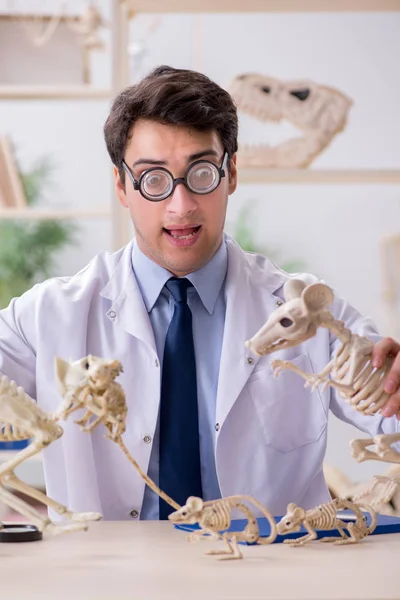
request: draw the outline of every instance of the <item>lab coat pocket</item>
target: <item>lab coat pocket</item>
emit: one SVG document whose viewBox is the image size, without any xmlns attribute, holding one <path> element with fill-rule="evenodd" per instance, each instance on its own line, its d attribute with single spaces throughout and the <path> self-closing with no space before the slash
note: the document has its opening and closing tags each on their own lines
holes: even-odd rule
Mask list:
<svg viewBox="0 0 400 600">
<path fill-rule="evenodd" d="M 289 452 L 319 440 L 327 425 L 327 415 L 319 389 L 313 392 L 308 388 L 304 388 L 305 380 L 294 372 L 285 370 L 280 373 L 275 380 L 270 366 L 257 373 L 255 378 L 251 376 L 248 382 L 248 390 L 260 420 L 266 444 L 281 452 Z M 308 354 L 303 354 L 289 360 L 307 373 L 314 372 Z"/>
</svg>

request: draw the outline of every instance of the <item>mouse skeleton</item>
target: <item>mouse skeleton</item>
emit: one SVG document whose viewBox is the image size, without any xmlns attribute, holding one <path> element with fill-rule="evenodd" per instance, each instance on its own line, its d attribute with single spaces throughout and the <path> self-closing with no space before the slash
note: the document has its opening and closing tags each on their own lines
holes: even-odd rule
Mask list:
<svg viewBox="0 0 400 600">
<path fill-rule="evenodd" d="M 275 378 L 282 370 L 291 370 L 306 380 L 305 388 L 311 386 L 313 392 L 320 384 L 324 392 L 329 385 L 336 388 L 339 394 L 356 410 L 366 415 L 376 414 L 386 403 L 390 395 L 384 391 L 385 380 L 394 360 L 393 356 L 387 356 L 382 366 L 378 368 L 373 367 L 372 360 L 374 342 L 366 337 L 351 332 L 342 321 L 336 320 L 328 309 L 334 299 L 333 291 L 323 283 L 307 285 L 299 279 L 288 279 L 284 286 L 285 302 L 271 314 L 267 321 L 253 337 L 246 342 L 246 346 L 258 355 L 264 355 L 295 346 L 313 337 L 319 327 L 327 328 L 342 342 L 336 354 L 319 374 L 307 373 L 287 360 L 273 360 L 271 364 Z M 353 457 L 359 462 L 372 459 L 387 462 L 400 463 L 400 455 L 391 445 L 400 440 L 400 433 L 378 435 L 372 438 L 351 441 L 351 450 Z M 367 450 L 367 446 L 375 444 L 376 451 Z"/>
<path fill-rule="evenodd" d="M 79 530 L 87 530 L 87 521 L 101 519 L 101 514 L 89 512 L 72 512 L 65 506 L 50 498 L 45 494 L 19 479 L 14 472 L 15 468 L 23 462 L 41 451 L 63 435 L 63 429 L 56 423 L 57 419 L 40 408 L 36 402 L 14 381 L 5 376 L 0 374 L 0 440 L 8 442 L 26 440 L 32 440 L 28 446 L 0 465 L 0 500 L 8 506 L 24 516 L 40 530 L 50 532 L 54 534 Z M 34 507 L 15 495 L 12 490 L 22 493 L 46 505 L 65 518 L 77 523 L 56 524 L 39 513 Z"/>
<path fill-rule="evenodd" d="M 336 529 L 340 532 L 341 539 L 336 539 L 332 537 L 321 538 L 322 542 L 332 542 L 336 545 L 352 544 L 357 543 L 375 530 L 377 523 L 376 513 L 369 505 L 362 506 L 356 503 L 344 499 L 338 498 L 328 503 L 322 504 L 314 508 L 307 511 L 293 503 L 290 503 L 287 508 L 287 512 L 278 523 L 277 528 L 278 534 L 283 535 L 299 531 L 301 526 L 304 526 L 307 531 L 306 535 L 296 539 L 288 539 L 283 542 L 295 547 L 302 546 L 308 542 L 317 539 L 316 529 L 320 529 L 325 531 Z M 355 522 L 345 522 L 339 517 L 337 512 L 344 509 L 352 510 L 356 517 Z M 366 519 L 362 511 L 363 508 L 370 513 L 371 519 L 371 526 L 367 525 Z M 344 532 L 344 528 L 348 530 L 349 536 Z"/>
<path fill-rule="evenodd" d="M 224 541 L 227 546 L 227 550 L 209 550 L 206 554 L 222 556 L 222 559 L 239 559 L 244 558 L 237 543 L 241 541 L 253 544 L 269 544 L 274 542 L 277 534 L 276 523 L 271 513 L 259 502 L 250 496 L 238 495 L 204 502 L 200 497 L 189 497 L 186 504 L 175 512 L 171 513 L 168 517 L 175 524 L 199 524 L 200 529 L 192 532 L 189 537 L 189 541 L 195 541 L 209 535 L 213 538 Z M 260 536 L 257 520 L 251 509 L 244 502 L 252 504 L 258 508 L 269 522 L 272 533 L 266 538 Z M 225 531 L 231 526 L 231 514 L 234 509 L 240 510 L 245 516 L 247 521 L 244 531 L 234 532 Z"/>
</svg>

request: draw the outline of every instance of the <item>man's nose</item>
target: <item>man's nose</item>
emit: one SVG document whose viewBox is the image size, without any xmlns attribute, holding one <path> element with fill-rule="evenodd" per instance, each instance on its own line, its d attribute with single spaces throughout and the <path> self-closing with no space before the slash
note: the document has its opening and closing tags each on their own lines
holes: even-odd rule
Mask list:
<svg viewBox="0 0 400 600">
<path fill-rule="evenodd" d="M 176 186 L 171 196 L 167 199 L 168 205 L 168 211 L 172 212 L 176 214 L 186 214 L 193 211 L 197 208 L 197 202 L 193 193 L 188 190 L 183 182 L 179 182 Z"/>
</svg>

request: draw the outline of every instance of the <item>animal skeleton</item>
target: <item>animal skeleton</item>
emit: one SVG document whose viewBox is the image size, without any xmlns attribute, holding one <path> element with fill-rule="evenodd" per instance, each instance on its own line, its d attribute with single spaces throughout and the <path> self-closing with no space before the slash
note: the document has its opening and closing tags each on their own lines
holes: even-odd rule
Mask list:
<svg viewBox="0 0 400 600">
<path fill-rule="evenodd" d="M 320 505 L 312 509 L 307 511 L 293 503 L 290 503 L 287 508 L 287 513 L 277 525 L 277 530 L 278 534 L 283 535 L 299 531 L 302 524 L 308 532 L 305 536 L 295 539 L 284 540 L 284 542 L 293 546 L 302 546 L 309 541 L 317 539 L 317 534 L 315 529 L 330 530 L 336 529 L 340 532 L 341 539 L 338 540 L 331 537 L 322 538 L 321 541 L 335 543 L 336 545 L 353 544 L 358 542 L 375 530 L 377 522 L 375 510 L 368 506 L 361 506 L 344 499 L 335 499 L 328 503 Z M 346 523 L 337 517 L 338 510 L 349 509 L 355 513 L 356 517 L 355 522 Z M 371 525 L 367 526 L 366 519 L 361 510 L 362 508 L 371 514 Z M 345 534 L 344 529 L 347 529 L 350 535 Z"/>
<path fill-rule="evenodd" d="M 45 494 L 22 481 L 15 474 L 13 470 L 25 460 L 34 455 L 62 436 L 64 430 L 56 423 L 56 419 L 41 409 L 33 399 L 20 387 L 12 380 L 0 374 L 0 422 L 2 426 L 0 434 L 0 441 L 13 441 L 33 439 L 31 443 L 12 458 L 0 465 L 0 500 L 13 509 L 23 515 L 41 531 L 46 531 L 54 534 L 79 530 L 87 529 L 87 521 L 100 519 L 102 515 L 98 513 L 88 512 L 72 512 L 65 506 L 50 498 Z M 57 524 L 53 523 L 49 518 L 44 518 L 39 512 L 26 502 L 12 493 L 7 487 L 22 493 L 46 505 L 62 516 L 77 523 Z"/>
<path fill-rule="evenodd" d="M 56 375 L 59 386 L 60 392 L 64 400 L 59 410 L 55 415 L 56 419 L 66 420 L 71 413 L 82 408 L 87 409 L 82 418 L 75 422 L 80 425 L 83 431 L 91 432 L 102 422 L 107 429 L 107 436 L 114 441 L 124 433 L 127 410 L 124 391 L 119 383 L 113 381 L 123 370 L 122 364 L 115 360 L 108 360 L 90 355 L 74 362 L 68 362 L 56 357 Z M 94 420 L 90 422 L 92 416 L 96 416 Z"/>
<path fill-rule="evenodd" d="M 103 423 L 107 430 L 106 437 L 117 443 L 125 455 L 149 487 L 175 509 L 180 509 L 179 505 L 156 485 L 148 475 L 142 471 L 139 465 L 130 454 L 122 438 L 126 425 L 127 408 L 124 390 L 121 385 L 113 380 L 124 370 L 121 364 L 118 360 L 109 360 L 89 355 L 72 363 L 56 358 L 56 373 L 60 391 L 65 401 L 56 415 L 56 419 L 67 419 L 72 412 L 82 408 L 87 410 L 81 419 L 74 421 L 86 432 L 92 432 L 94 428 Z M 96 417 L 91 422 L 92 417 Z"/>
<path fill-rule="evenodd" d="M 303 135 L 286 141 L 276 146 L 243 146 L 238 155 L 238 165 L 250 167 L 287 168 L 306 167 L 310 165 L 316 156 L 322 152 L 337 134 L 343 130 L 346 124 L 348 112 L 352 104 L 352 100 L 338 90 L 309 81 L 292 81 L 284 82 L 271 77 L 255 73 L 237 75 L 227 89 L 233 97 L 239 109 L 262 122 L 278 122 L 285 119 L 303 131 Z"/>
<path fill-rule="evenodd" d="M 210 534 L 213 538 L 223 540 L 227 546 L 227 550 L 210 550 L 206 554 L 217 555 L 224 555 L 222 559 L 241 559 L 243 556 L 237 544 L 238 540 L 250 543 L 267 544 L 273 543 L 277 534 L 276 522 L 270 512 L 260 503 L 252 497 L 244 495 L 238 495 L 205 502 L 199 497 L 189 497 L 186 504 L 168 517 L 172 522 L 182 524 L 199 524 L 200 529 L 191 533 L 188 540 L 193 541 Z M 260 537 L 257 520 L 252 511 L 244 502 L 249 502 L 256 506 L 268 520 L 271 528 L 271 532 L 268 538 Z M 243 531 L 235 533 L 225 531 L 222 535 L 220 531 L 228 529 L 231 523 L 231 514 L 233 509 L 237 509 L 244 513 L 247 520 L 247 525 Z"/>
<path fill-rule="evenodd" d="M 273 360 L 272 365 L 275 378 L 284 369 L 294 371 L 306 380 L 305 387 L 312 386 L 313 391 L 321 384 L 324 391 L 328 385 L 336 388 L 341 396 L 355 409 L 366 415 L 374 414 L 384 406 L 390 395 L 384 391 L 385 380 L 394 360 L 393 356 L 388 356 L 381 367 L 375 369 L 372 364 L 373 342 L 368 338 L 351 332 L 342 321 L 336 320 L 326 308 L 333 302 L 334 296 L 332 290 L 323 283 L 315 283 L 307 286 L 302 280 L 290 279 L 285 283 L 284 292 L 286 302 L 272 313 L 267 321 L 245 345 L 258 355 L 266 355 L 278 350 L 295 346 L 313 337 L 319 327 L 325 327 L 338 337 L 342 344 L 334 357 L 319 374 L 307 373 L 289 361 Z M 360 462 L 371 459 L 389 462 L 400 462 L 400 454 L 390 446 L 400 440 L 400 433 L 378 435 L 372 438 L 351 441 L 351 450 L 354 458 Z M 365 449 L 372 444 L 376 444 L 376 452 Z"/>
<path fill-rule="evenodd" d="M 400 464 L 391 465 L 383 475 L 375 476 L 370 481 L 353 482 L 341 471 L 337 468 L 329 464 L 324 464 L 324 474 L 326 482 L 332 498 L 343 498 L 357 503 L 362 501 L 375 510 L 377 513 L 392 516 L 400 516 L 400 490 L 398 485 L 400 481 Z"/>
</svg>

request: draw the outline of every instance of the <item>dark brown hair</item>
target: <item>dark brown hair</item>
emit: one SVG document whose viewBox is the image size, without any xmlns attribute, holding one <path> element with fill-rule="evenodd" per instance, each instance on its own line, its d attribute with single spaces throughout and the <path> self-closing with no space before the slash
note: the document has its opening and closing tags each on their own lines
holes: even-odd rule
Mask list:
<svg viewBox="0 0 400 600">
<path fill-rule="evenodd" d="M 138 83 L 125 89 L 115 98 L 104 127 L 105 142 L 112 162 L 119 170 L 121 181 L 125 180 L 122 162 L 131 134 L 132 125 L 139 119 L 149 119 L 160 123 L 186 126 L 202 131 L 216 131 L 230 159 L 237 150 L 238 122 L 236 106 L 230 94 L 202 73 L 191 70 L 174 68 L 167 66 L 159 66 Z"/>
</svg>

